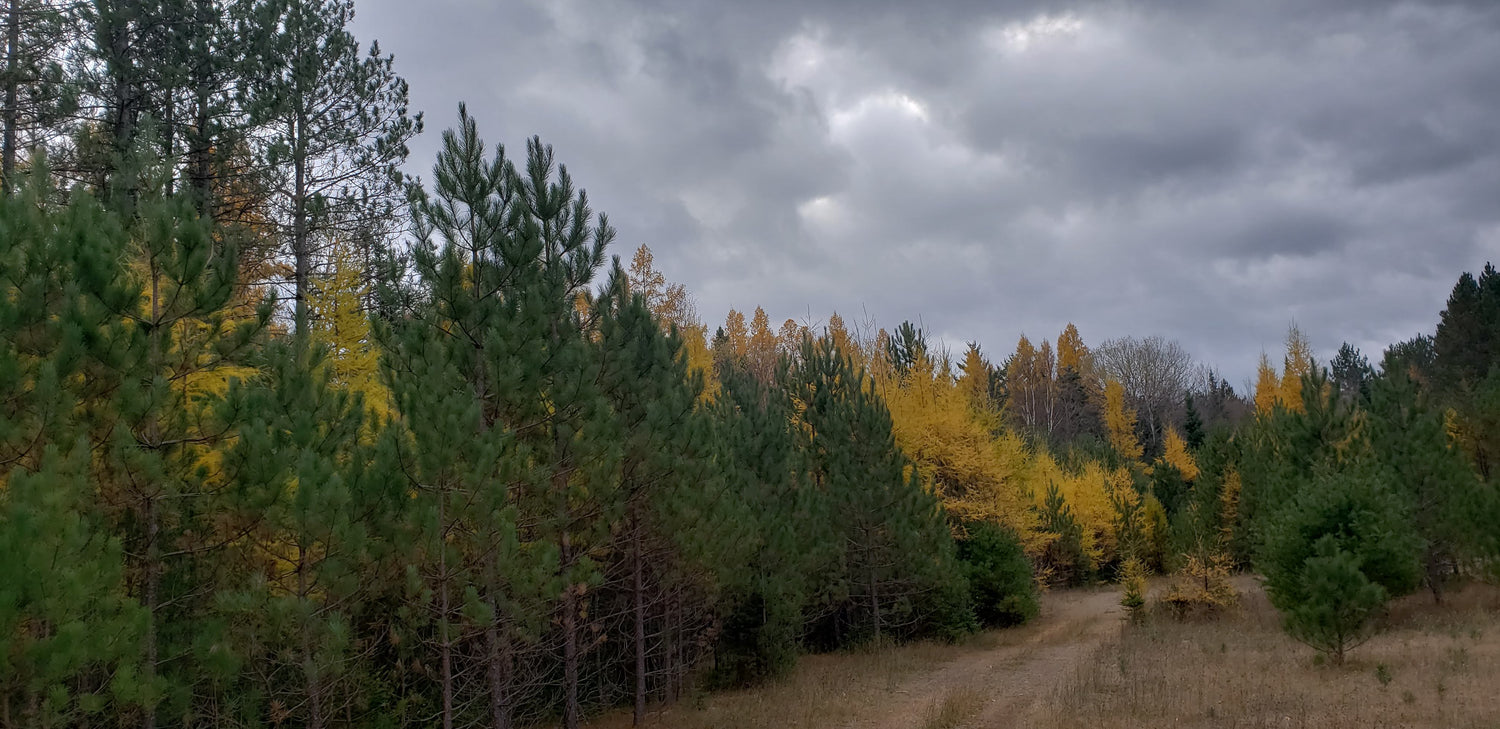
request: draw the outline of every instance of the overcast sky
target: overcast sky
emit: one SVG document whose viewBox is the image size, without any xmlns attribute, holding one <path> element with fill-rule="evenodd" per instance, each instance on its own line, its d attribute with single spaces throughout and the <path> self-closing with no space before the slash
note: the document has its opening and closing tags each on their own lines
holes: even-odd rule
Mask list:
<svg viewBox="0 0 1500 729">
<path fill-rule="evenodd" d="M 819 323 L 836 309 L 851 321 L 869 315 L 888 328 L 911 318 L 956 350 L 974 338 L 999 362 L 1021 335 L 1051 339 L 1071 320 L 1091 346 L 1115 336 L 1164 334 L 1242 385 L 1263 348 L 1278 358 L 1286 326 L 1295 319 L 1325 358 L 1347 339 L 1376 360 L 1386 344 L 1430 331 L 1459 272 L 1500 259 L 1500 2 L 1403 2 L 1324 0 L 1042 2 L 846 0 L 360 0 L 355 31 L 393 54 L 429 129 L 414 147 L 411 168 L 427 177 L 440 135 L 466 100 L 486 140 L 518 150 L 529 135 L 540 134 L 618 229 L 618 256 L 648 243 L 668 279 L 688 284 L 712 329 L 731 307 Z"/>
</svg>

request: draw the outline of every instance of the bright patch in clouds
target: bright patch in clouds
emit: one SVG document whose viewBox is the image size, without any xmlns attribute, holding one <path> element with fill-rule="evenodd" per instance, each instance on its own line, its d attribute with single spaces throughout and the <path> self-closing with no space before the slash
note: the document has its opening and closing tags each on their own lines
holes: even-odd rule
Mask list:
<svg viewBox="0 0 1500 729">
<path fill-rule="evenodd" d="M 1022 53 L 1037 45 L 1059 39 L 1075 36 L 1084 28 L 1084 20 L 1069 13 L 1061 15 L 1040 15 L 1026 22 L 1012 22 L 990 29 L 985 35 L 985 40 L 990 47 L 1010 53 Z"/>
</svg>

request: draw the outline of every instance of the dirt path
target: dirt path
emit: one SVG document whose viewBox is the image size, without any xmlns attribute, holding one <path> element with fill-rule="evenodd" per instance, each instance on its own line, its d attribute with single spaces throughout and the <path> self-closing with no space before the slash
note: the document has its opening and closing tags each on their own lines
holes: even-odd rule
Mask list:
<svg viewBox="0 0 1500 729">
<path fill-rule="evenodd" d="M 1072 674 L 1075 666 L 1091 657 L 1099 646 L 1119 633 L 1122 614 L 1117 590 L 1055 592 L 1044 597 L 1042 616 L 1029 626 L 1000 633 L 997 647 L 963 656 L 908 680 L 893 693 L 894 701 L 880 712 L 881 718 L 873 722 L 853 725 L 865 729 L 914 729 L 922 726 L 935 703 L 953 691 L 970 691 L 986 697 L 977 717 L 964 722 L 965 726 L 988 729 L 1027 726 L 1034 711 L 1050 696 L 1053 688 Z"/>
</svg>

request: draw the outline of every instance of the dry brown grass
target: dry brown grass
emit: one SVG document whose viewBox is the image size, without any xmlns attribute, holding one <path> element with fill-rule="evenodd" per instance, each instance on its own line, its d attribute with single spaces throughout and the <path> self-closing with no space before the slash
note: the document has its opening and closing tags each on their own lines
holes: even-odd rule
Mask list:
<svg viewBox="0 0 1500 729">
<path fill-rule="evenodd" d="M 963 645 L 922 642 L 899 646 L 802 657 L 793 672 L 786 678 L 749 690 L 718 693 L 696 699 L 691 698 L 653 712 L 647 724 L 656 729 L 770 729 L 784 727 L 822 727 L 847 726 L 867 719 L 874 720 L 907 680 L 967 653 L 990 649 L 1005 639 L 1004 634 L 984 634 Z M 591 723 L 592 729 L 613 729 L 630 726 L 629 712 L 617 712 Z M 944 711 L 951 712 L 967 707 L 964 697 L 954 697 L 954 705 Z M 937 727 L 957 727 L 958 723 L 931 725 Z"/>
<path fill-rule="evenodd" d="M 1215 619 L 1181 623 L 1159 616 L 1125 629 L 1118 640 L 1103 647 L 1045 702 L 1039 727 L 1500 727 L 1500 589 L 1475 585 L 1448 597 L 1447 604 L 1437 608 L 1425 593 L 1396 602 L 1381 633 L 1352 653 L 1346 666 L 1337 668 L 1317 660 L 1312 650 L 1284 636 L 1276 613 L 1253 582 L 1242 580 L 1243 604 Z"/>
<path fill-rule="evenodd" d="M 958 729 L 977 715 L 984 707 L 987 697 L 979 688 L 972 686 L 960 686 L 949 689 L 929 707 L 922 724 L 922 729 Z"/>
</svg>

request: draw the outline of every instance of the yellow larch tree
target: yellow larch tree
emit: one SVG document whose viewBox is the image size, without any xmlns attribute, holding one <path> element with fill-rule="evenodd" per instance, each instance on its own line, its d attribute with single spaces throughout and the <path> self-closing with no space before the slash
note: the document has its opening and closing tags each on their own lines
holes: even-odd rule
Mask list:
<svg viewBox="0 0 1500 729">
<path fill-rule="evenodd" d="M 731 309 L 727 315 L 724 330 L 729 350 L 726 354 L 735 359 L 742 359 L 747 356 L 749 344 L 749 334 L 744 315 L 737 310 Z"/>
<path fill-rule="evenodd" d="M 1280 401 L 1287 410 L 1301 413 L 1304 409 L 1302 398 L 1302 378 L 1310 373 L 1314 365 L 1310 342 L 1295 324 L 1291 324 L 1287 332 L 1285 357 L 1279 392 Z"/>
<path fill-rule="evenodd" d="M 1096 461 L 1088 461 L 1075 470 L 1064 469 L 1045 449 L 1037 449 L 1031 456 L 1030 481 L 1040 487 L 1031 490 L 1034 505 L 1040 509 L 1044 506 L 1048 487 L 1055 486 L 1080 528 L 1079 544 L 1091 570 L 1120 558 L 1119 505 L 1132 510 L 1139 504 L 1139 497 L 1133 486 L 1129 471 L 1125 469 L 1110 469 Z M 1045 547 L 1062 535 L 1043 532 L 1035 539 Z"/>
<path fill-rule="evenodd" d="M 1025 542 L 1035 535 L 1035 516 L 1028 504 L 1028 495 L 1023 489 L 1024 479 L 1017 478 L 1016 463 L 1005 458 L 1005 451 L 998 448 L 987 421 L 968 405 L 967 397 L 945 369 L 923 354 L 903 378 L 890 373 L 876 381 L 891 415 L 893 432 L 899 447 L 913 462 L 924 484 L 940 496 L 948 513 L 959 522 L 985 521 L 1007 527 Z"/>
<path fill-rule="evenodd" d="M 794 356 L 799 352 L 803 339 L 810 334 L 805 327 L 800 326 L 791 318 L 785 320 L 777 333 L 777 345 L 779 353 L 786 356 Z"/>
<path fill-rule="evenodd" d="M 979 412 L 988 413 L 992 408 L 991 395 L 990 364 L 983 356 L 977 342 L 970 342 L 960 367 L 961 371 L 957 384 L 969 407 Z"/>
<path fill-rule="evenodd" d="M 1168 425 L 1164 439 L 1164 451 L 1158 460 L 1158 464 L 1168 465 L 1176 469 L 1185 481 L 1195 482 L 1200 474 L 1193 455 L 1189 452 L 1186 443 L 1173 427 Z"/>
<path fill-rule="evenodd" d="M 682 354 L 691 370 L 704 376 L 704 389 L 701 396 L 706 399 L 712 398 L 719 388 L 713 373 L 713 358 L 708 345 L 708 329 L 698 318 L 694 301 L 684 285 L 668 281 L 654 265 L 653 252 L 643 244 L 635 252 L 626 275 L 630 291 L 641 294 L 664 332 L 675 326 L 682 343 Z"/>
<path fill-rule="evenodd" d="M 1092 372 L 1092 357 L 1090 351 L 1084 343 L 1074 323 L 1069 323 L 1057 339 L 1056 350 L 1056 369 L 1059 376 L 1065 371 L 1070 370 L 1086 377 Z"/>
<path fill-rule="evenodd" d="M 1280 387 L 1280 380 L 1268 356 L 1263 351 L 1257 369 L 1257 378 L 1254 397 L 1256 413 L 1269 414 L 1281 400 Z"/>
<path fill-rule="evenodd" d="M 837 348 L 846 354 L 851 354 L 854 348 L 852 336 L 848 330 L 842 317 L 836 312 L 829 317 L 826 327 L 826 336 L 831 339 Z"/>
<path fill-rule="evenodd" d="M 700 324 L 693 298 L 684 285 L 668 281 L 654 265 L 654 255 L 647 246 L 643 245 L 636 250 L 627 273 L 627 279 L 632 293 L 641 293 L 646 300 L 647 305 L 664 329 L 674 325 L 683 330 Z"/>
<path fill-rule="evenodd" d="M 1040 384 L 1037 379 L 1036 366 L 1037 351 L 1028 338 L 1024 334 L 1019 338 L 1015 351 L 1007 365 L 1006 378 L 1008 393 L 1007 408 L 1015 421 L 1026 427 L 1036 427 Z"/>
<path fill-rule="evenodd" d="M 1106 383 L 1103 414 L 1104 424 L 1109 444 L 1124 458 L 1131 461 L 1140 460 L 1143 450 L 1135 435 L 1136 412 L 1126 406 L 1123 384 L 1110 378 Z"/>
<path fill-rule="evenodd" d="M 335 244 L 329 273 L 316 283 L 309 302 L 314 340 L 328 347 L 330 378 L 335 386 L 344 388 L 363 397 L 365 407 L 379 419 L 386 417 L 390 410 L 390 394 L 380 379 L 378 345 L 372 340 L 370 322 L 362 304 L 368 292 L 359 268 L 343 245 Z"/>
<path fill-rule="evenodd" d="M 751 371 L 763 382 L 768 382 L 774 373 L 779 355 L 779 342 L 777 336 L 770 327 L 769 317 L 762 307 L 756 306 L 749 331 L 749 337 L 746 347 L 746 357 Z"/>
<path fill-rule="evenodd" d="M 1238 519 L 1240 493 L 1242 488 L 1241 478 L 1237 470 L 1230 467 L 1223 475 L 1220 493 L 1220 535 L 1221 543 L 1227 547 L 1233 540 L 1235 526 Z"/>
</svg>

